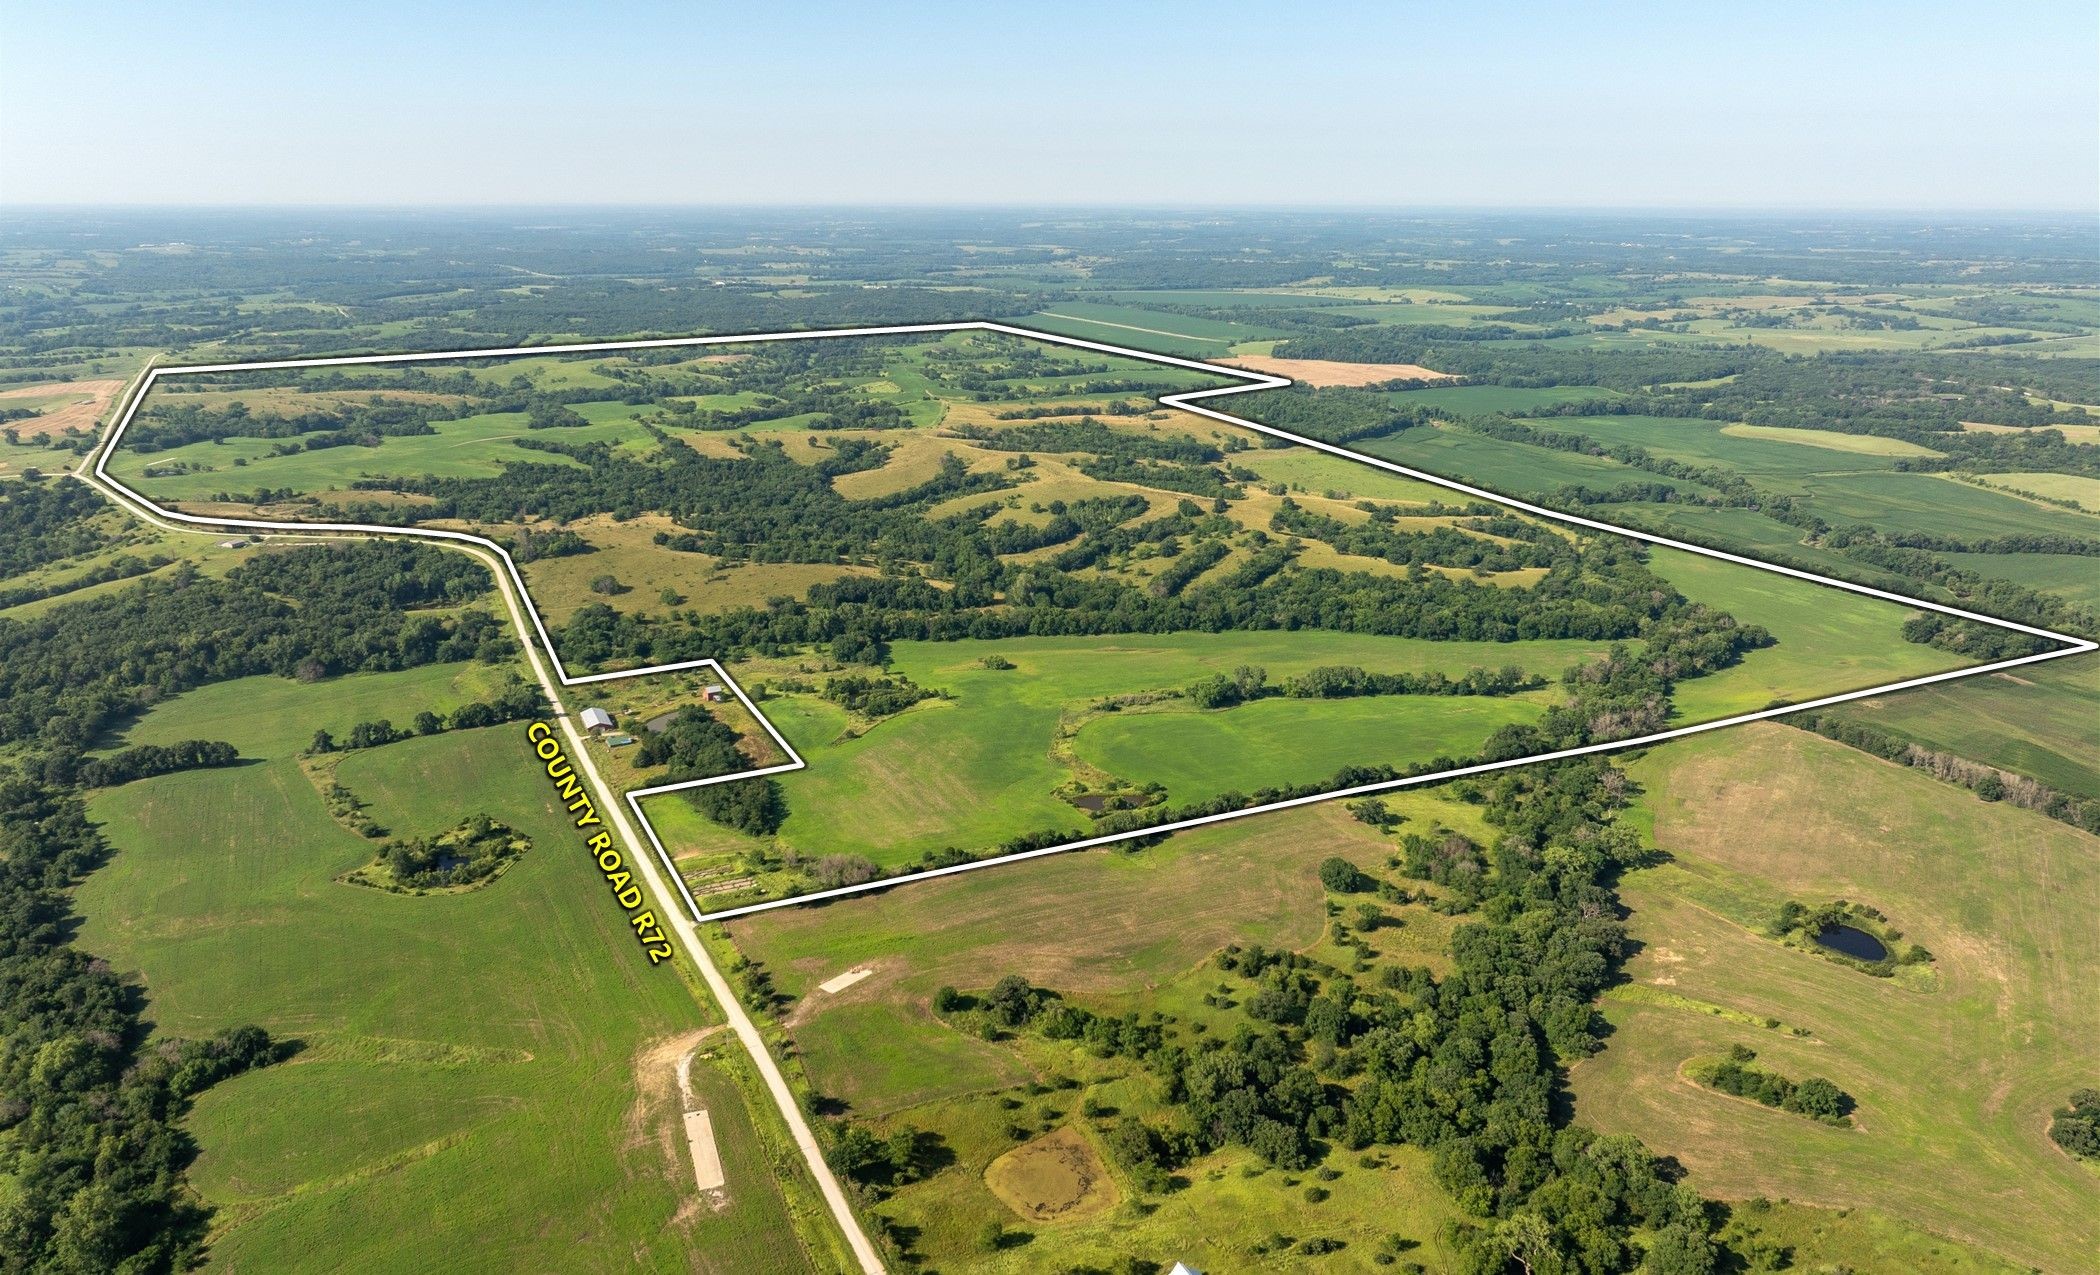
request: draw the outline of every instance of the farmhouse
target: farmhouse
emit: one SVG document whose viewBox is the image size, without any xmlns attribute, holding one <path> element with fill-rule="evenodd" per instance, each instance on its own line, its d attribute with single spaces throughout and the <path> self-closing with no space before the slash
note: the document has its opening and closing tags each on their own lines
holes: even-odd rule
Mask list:
<svg viewBox="0 0 2100 1275">
<path fill-rule="evenodd" d="M 593 706 L 585 709 L 580 718 L 585 729 L 595 732 L 602 732 L 612 729 L 616 724 L 613 715 L 602 707 Z"/>
</svg>

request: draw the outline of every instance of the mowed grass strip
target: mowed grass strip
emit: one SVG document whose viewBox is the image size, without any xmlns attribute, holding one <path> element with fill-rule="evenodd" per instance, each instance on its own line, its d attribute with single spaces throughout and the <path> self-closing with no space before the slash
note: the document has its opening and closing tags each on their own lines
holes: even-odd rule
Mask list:
<svg viewBox="0 0 2100 1275">
<path fill-rule="evenodd" d="M 1808 1041 L 1662 1005 L 1609 999 L 1603 1008 L 1615 1027 L 1602 1053 L 1573 1072 L 1578 1118 L 1604 1130 L 1631 1132 L 1688 1165 L 1694 1187 L 1729 1198 L 1767 1197 L 1873 1208 L 2043 1269 L 2089 1270 L 2100 1177 L 2063 1154 L 2045 1136 L 2050 1111 L 2075 1087 L 2091 1084 L 2100 1035 L 2091 988 L 2100 953 L 2100 840 L 1786 726 L 1760 724 L 1655 750 L 1632 768 L 1672 865 L 1629 874 L 1621 886 L 1641 948 L 1626 968 L 1633 981 L 1809 1029 Z M 1936 958 L 1937 990 L 1915 991 L 1765 938 L 1743 899 L 1823 901 L 1837 896 L 1873 905 Z M 1761 1060 L 1788 1075 L 1824 1074 L 1858 1099 L 1857 1130 L 1834 1129 L 1702 1089 L 1678 1074 L 1685 1060 L 1740 1042 L 1759 1051 Z"/>
</svg>

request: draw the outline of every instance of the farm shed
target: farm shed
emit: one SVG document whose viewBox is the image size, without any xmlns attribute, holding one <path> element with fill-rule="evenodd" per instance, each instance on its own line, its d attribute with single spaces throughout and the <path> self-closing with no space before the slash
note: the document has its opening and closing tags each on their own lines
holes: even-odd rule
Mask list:
<svg viewBox="0 0 2100 1275">
<path fill-rule="evenodd" d="M 612 714 L 603 708 L 594 706 L 584 709 L 581 718 L 583 726 L 588 730 L 601 732 L 613 728 L 616 723 Z"/>
</svg>

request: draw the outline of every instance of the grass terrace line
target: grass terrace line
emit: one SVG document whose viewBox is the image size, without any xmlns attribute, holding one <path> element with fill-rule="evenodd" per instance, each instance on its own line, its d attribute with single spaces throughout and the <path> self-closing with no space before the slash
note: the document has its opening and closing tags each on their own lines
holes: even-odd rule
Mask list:
<svg viewBox="0 0 2100 1275">
<path fill-rule="evenodd" d="M 2100 649 L 2096 642 L 1544 507 L 1205 406 L 1220 397 L 1290 386 L 1290 379 L 1268 373 L 1165 355 L 989 321 L 963 322 L 218 364 L 150 369 L 133 392 L 116 424 L 95 454 L 89 477 L 135 513 L 198 527 L 302 535 L 401 536 L 448 542 L 498 557 L 562 686 L 581 686 L 655 674 L 706 670 L 731 692 L 789 760 L 779 764 L 625 792 L 626 802 L 696 920 L 711 921 L 888 888 L 918 880 L 1142 838 L 1337 799 L 1370 795 L 1549 760 L 1632 749 L 1708 731 L 1925 685 L 1952 681 Z M 972 861 L 709 912 L 694 897 L 641 805 L 645 797 L 804 769 L 807 763 L 717 659 L 706 658 L 579 675 L 567 670 L 513 556 L 489 538 L 455 530 L 358 523 L 298 522 L 202 516 L 167 510 L 108 474 L 106 466 L 151 388 L 162 376 L 589 353 L 856 337 L 923 335 L 970 331 L 990 332 L 1215 375 L 1234 384 L 1159 395 L 1159 404 L 1562 524 L 1622 537 L 2060 643 L 2056 649 L 1879 685 L 1634 737 L 1347 787 Z"/>
</svg>

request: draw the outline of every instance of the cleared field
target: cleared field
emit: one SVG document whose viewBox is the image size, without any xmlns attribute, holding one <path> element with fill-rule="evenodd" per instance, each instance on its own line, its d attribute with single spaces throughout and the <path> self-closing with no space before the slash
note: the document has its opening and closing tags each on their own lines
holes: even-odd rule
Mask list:
<svg viewBox="0 0 2100 1275">
<path fill-rule="evenodd" d="M 1286 377 L 1305 385 L 1359 387 L 1397 380 L 1432 380 L 1449 379 L 1448 375 L 1413 364 L 1371 363 L 1350 363 L 1310 359 L 1296 359 L 1246 355 L 1238 355 L 1229 361 L 1239 366 Z"/>
<path fill-rule="evenodd" d="M 1454 494 L 1447 489 L 1307 448 L 1295 447 L 1244 453 L 1241 462 L 1268 481 L 1284 483 L 1296 492 L 1333 493 L 1342 499 L 1377 499 L 1415 503 L 1454 502 Z"/>
<path fill-rule="evenodd" d="M 1431 473 L 1480 485 L 1491 490 L 1524 496 L 1546 493 L 1565 484 L 1610 487 L 1629 482 L 1655 483 L 1680 490 L 1703 491 L 1699 484 L 1657 476 L 1607 458 L 1509 442 L 1461 429 L 1425 426 L 1355 443 L 1355 449 Z"/>
<path fill-rule="evenodd" d="M 1814 512 L 1835 523 L 1862 522 L 1886 532 L 1914 532 L 1971 538 L 2048 533 L 2091 537 L 2097 525 L 2090 515 L 2055 508 L 1938 475 L 1914 473 L 1881 473 L 1812 478 L 1804 482 Z"/>
<path fill-rule="evenodd" d="M 534 849 L 487 889 L 419 899 L 341 885 L 333 878 L 370 858 L 373 845 L 333 823 L 288 748 L 346 713 L 342 692 L 385 693 L 392 717 L 405 717 L 457 690 L 458 668 L 303 686 L 260 679 L 183 696 L 155 708 L 133 733 L 140 738 L 233 737 L 260 762 L 143 781 L 97 795 L 91 809 L 118 853 L 78 890 L 85 946 L 141 977 L 159 1031 L 196 1036 L 250 1020 L 305 1046 L 291 1061 L 211 1089 L 190 1120 L 201 1150 L 192 1180 L 220 1213 L 213 1258 L 231 1271 L 301 1269 L 321 1250 L 333 1263 L 373 1270 L 421 1267 L 438 1250 L 459 1270 L 606 1268 L 633 1262 L 727 1271 L 761 1268 L 794 1231 L 786 1208 L 759 1178 L 720 1216 L 690 1209 L 692 1167 L 639 1151 L 652 1134 L 635 1123 L 637 1056 L 647 1043 L 691 1026 L 701 1013 L 676 972 L 648 966 L 515 730 L 499 728 L 418 739 L 346 757 L 339 775 L 396 834 L 439 831 L 472 810 L 489 810 L 533 838 Z"/>
<path fill-rule="evenodd" d="M 2081 555 L 2055 554 L 1989 554 L 1955 553 L 1946 555 L 1950 560 L 1978 574 L 2006 579 L 2044 593 L 2053 594 L 2075 605 L 2090 609 L 2100 608 L 2100 558 Z"/>
<path fill-rule="evenodd" d="M 70 450 L 53 448 L 47 444 L 25 441 L 19 444 L 9 443 L 0 437 L 0 480 L 19 478 L 27 471 L 35 470 L 45 475 L 69 470 L 78 458 Z"/>
<path fill-rule="evenodd" d="M 466 662 L 431 665 L 394 673 L 357 673 L 309 684 L 290 679 L 263 675 L 210 684 L 156 707 L 123 733 L 123 744 L 167 744 L 198 738 L 232 742 L 244 757 L 287 758 L 308 747 L 317 728 L 341 737 L 359 722 L 388 719 L 404 730 L 416 712 L 426 709 L 442 714 L 496 692 L 504 683 L 507 667 Z"/>
<path fill-rule="evenodd" d="M 2100 840 L 1788 727 L 1763 724 L 1655 750 L 1632 768 L 1672 865 L 1632 873 L 1620 884 L 1641 949 L 1626 968 L 1632 982 L 1806 1028 L 1805 1038 L 1662 1004 L 1607 998 L 1604 1008 L 1615 1029 L 1603 1053 L 1573 1071 L 1577 1117 L 1600 1128 L 1632 1132 L 1689 1167 L 1693 1186 L 1729 1198 L 1765 1197 L 1874 1209 L 2051 1271 L 2091 1268 L 2091 1219 L 2100 1208 L 2100 1178 L 2063 1155 L 2044 1136 L 2049 1111 L 2090 1078 L 2100 1032 L 2090 985 L 2100 937 L 2089 921 L 2100 904 Z M 1938 988 L 1920 992 L 1772 942 L 1760 933 L 1767 909 L 1783 899 L 1824 900 L 1835 896 L 1870 903 L 1935 956 Z M 1832 1129 L 1699 1088 L 1678 1075 L 1684 1060 L 1741 1042 L 1788 1075 L 1824 1074 L 1858 1099 L 1857 1130 Z"/>
<path fill-rule="evenodd" d="M 1764 625 L 1778 641 L 1774 646 L 1751 652 L 1733 667 L 1680 683 L 1674 693 L 1677 721 L 1690 722 L 1721 717 L 1959 667 L 1972 661 L 1934 647 L 1903 641 L 1900 627 L 1912 612 L 1898 605 L 1771 573 L 1752 571 L 1684 551 L 1654 549 L 1654 568 L 1689 597 L 1727 611 L 1743 622 Z"/>
<path fill-rule="evenodd" d="M 1776 431 L 1691 418 L 1632 416 L 1547 418 L 1533 423 L 1547 431 L 1583 434 L 1609 444 L 1630 444 L 1663 458 L 1701 466 L 1720 466 L 1748 477 L 1769 480 L 1773 487 L 1794 491 L 1796 481 L 1813 475 L 1889 469 L 1901 455 L 1933 454 L 1924 450 L 1894 451 L 1874 446 L 1897 441 L 1803 429 Z M 1851 441 L 1864 441 L 1868 446 L 1844 446 Z M 1842 440 L 1829 446 L 1820 445 L 1823 439 Z"/>
<path fill-rule="evenodd" d="M 219 492 L 282 487 L 304 492 L 337 489 L 359 478 L 414 477 L 486 477 L 496 475 L 505 463 L 577 464 L 567 457 L 516 447 L 519 439 L 545 440 L 553 432 L 563 444 L 605 442 L 622 449 L 643 450 L 656 446 L 630 418 L 641 409 L 612 404 L 627 413 L 624 417 L 555 431 L 528 431 L 523 413 L 485 414 L 432 423 L 435 434 L 388 438 L 378 447 L 340 447 L 272 456 L 284 439 L 235 437 L 218 443 L 200 442 L 151 453 L 122 448 L 112 456 L 107 470 L 127 485 L 157 500 L 201 500 Z M 185 465 L 192 472 L 164 472 Z"/>
<path fill-rule="evenodd" d="M 1106 343 L 1194 357 L 1209 357 L 1224 353 L 1236 343 L 1284 337 L 1286 331 L 1250 323 L 1178 314 L 1133 306 L 1067 301 L 1028 317 L 1026 326 Z"/>
<path fill-rule="evenodd" d="M 2087 445 L 2100 444 L 2100 424 L 2080 423 L 2059 423 L 2047 427 L 2060 431 L 2068 442 Z M 1962 429 L 1971 432 L 2021 434 L 2029 432 L 2027 428 L 2023 427 L 1976 422 L 1962 422 Z"/>
<path fill-rule="evenodd" d="M 116 379 L 91 380 L 23 386 L 0 390 L 0 409 L 19 408 L 33 410 L 39 414 L 26 419 L 8 422 L 8 427 L 24 439 L 42 438 L 76 429 L 85 432 L 92 432 L 114 396 L 122 389 L 124 382 Z"/>
</svg>

